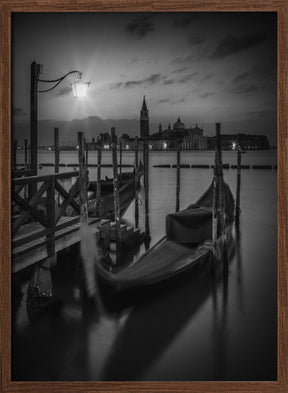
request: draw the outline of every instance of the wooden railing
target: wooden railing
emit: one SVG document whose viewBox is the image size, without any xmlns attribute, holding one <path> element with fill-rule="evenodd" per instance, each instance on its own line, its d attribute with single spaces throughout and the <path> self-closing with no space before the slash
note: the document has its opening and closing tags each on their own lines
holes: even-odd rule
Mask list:
<svg viewBox="0 0 288 393">
<path fill-rule="evenodd" d="M 65 173 L 42 176 L 35 176 L 18 178 L 12 180 L 12 230 L 13 248 L 41 238 L 46 237 L 46 241 L 49 255 L 53 255 L 55 251 L 55 232 L 63 229 L 75 223 L 79 222 L 80 208 L 79 203 L 75 199 L 79 192 L 79 172 L 74 171 Z M 41 224 L 38 230 L 24 236 L 19 236 L 19 230 L 26 224 L 32 222 Z M 61 223 L 58 222 L 64 214 L 69 204 L 75 210 L 77 216 Z M 68 192 L 60 182 L 64 180 L 73 178 L 77 178 L 76 182 L 72 185 Z M 25 188 L 32 185 L 37 190 L 29 200 L 26 196 Z"/>
</svg>

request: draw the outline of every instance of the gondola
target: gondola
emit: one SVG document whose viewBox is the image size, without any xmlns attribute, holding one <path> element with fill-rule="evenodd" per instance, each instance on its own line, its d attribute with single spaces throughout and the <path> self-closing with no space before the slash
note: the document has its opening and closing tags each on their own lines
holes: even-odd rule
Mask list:
<svg viewBox="0 0 288 393">
<path fill-rule="evenodd" d="M 232 232 L 232 224 L 234 220 L 234 198 L 228 185 L 223 181 L 222 196 L 225 208 L 224 211 L 225 231 L 221 231 L 220 225 L 218 225 L 216 245 L 212 246 L 212 221 L 214 180 L 206 191 L 198 200 L 195 204 L 190 205 L 185 209 L 176 213 L 168 214 L 166 218 L 166 235 L 134 263 L 122 268 L 114 268 L 109 267 L 102 262 L 98 260 L 97 269 L 98 277 L 100 284 L 114 293 L 121 293 L 134 290 L 138 292 L 142 289 L 162 286 L 162 284 L 184 275 L 190 271 L 202 270 L 203 266 L 208 266 L 211 259 L 212 251 L 219 249 L 225 236 L 229 251 L 229 244 L 231 244 Z"/>
<path fill-rule="evenodd" d="M 137 171 L 125 172 L 119 175 L 118 179 L 119 191 L 119 196 L 120 216 L 123 216 L 124 214 L 135 197 L 135 186 L 139 191 L 140 187 L 140 179 L 143 173 L 143 165 L 140 161 Z M 106 177 L 106 179 L 100 181 L 101 189 L 101 195 L 99 209 L 99 216 L 102 218 L 112 218 L 114 214 L 114 200 L 113 179 Z M 97 182 L 90 182 L 88 186 L 88 213 L 90 217 L 96 216 L 96 202 Z"/>
</svg>

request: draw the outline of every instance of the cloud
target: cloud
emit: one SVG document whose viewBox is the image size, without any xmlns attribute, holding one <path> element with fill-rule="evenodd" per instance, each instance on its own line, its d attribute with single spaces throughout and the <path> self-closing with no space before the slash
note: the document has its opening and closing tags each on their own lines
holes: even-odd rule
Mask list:
<svg viewBox="0 0 288 393">
<path fill-rule="evenodd" d="M 203 82 L 212 78 L 214 75 L 213 73 L 209 74 L 208 74 L 202 78 L 200 82 Z"/>
<path fill-rule="evenodd" d="M 237 83 L 241 82 L 246 79 L 250 76 L 250 73 L 249 72 L 246 72 L 242 73 L 238 75 L 233 79 L 233 83 L 237 84 Z"/>
<path fill-rule="evenodd" d="M 200 94 L 199 97 L 202 98 L 207 98 L 208 97 L 216 94 L 216 92 L 205 92 L 207 93 Z"/>
<path fill-rule="evenodd" d="M 135 36 L 138 38 L 142 38 L 146 36 L 149 33 L 155 30 L 154 26 L 152 22 L 152 15 L 142 15 L 136 18 L 126 25 L 125 30 L 126 33 L 131 36 Z"/>
<path fill-rule="evenodd" d="M 168 79 L 163 82 L 164 85 L 170 85 L 174 83 L 175 83 L 175 79 L 171 78 L 172 79 Z"/>
<path fill-rule="evenodd" d="M 177 100 L 171 102 L 172 104 L 176 104 L 185 102 L 186 100 L 186 98 L 184 97 L 182 98 L 181 98 Z"/>
<path fill-rule="evenodd" d="M 56 96 L 64 96 L 70 94 L 71 94 L 71 86 L 65 86 L 61 88 L 56 94 Z"/>
<path fill-rule="evenodd" d="M 185 83 L 193 79 L 195 79 L 196 76 L 198 76 L 198 72 L 194 72 L 194 73 L 186 75 L 182 77 L 177 81 L 180 83 Z"/>
<path fill-rule="evenodd" d="M 124 84 L 121 82 L 116 82 L 110 85 L 110 89 L 116 89 L 122 86 Z"/>
<path fill-rule="evenodd" d="M 166 103 L 170 102 L 170 99 L 159 99 L 157 102 L 157 103 L 162 104 L 162 103 Z"/>
<path fill-rule="evenodd" d="M 174 20 L 173 25 L 174 27 L 179 28 L 186 28 L 192 24 L 195 21 L 201 17 L 201 14 L 197 13 L 191 13 L 186 15 L 186 12 L 184 15 L 184 13 L 180 16 L 182 17 L 176 17 L 178 18 Z"/>
<path fill-rule="evenodd" d="M 248 34 L 242 37 L 228 36 L 224 37 L 218 44 L 213 53 L 209 56 L 212 58 L 222 58 L 242 51 L 252 47 L 256 46 L 265 40 L 266 36 L 263 34 Z"/>
<path fill-rule="evenodd" d="M 230 92 L 236 94 L 248 94 L 253 92 L 259 90 L 259 87 L 257 85 L 253 84 L 248 85 L 246 84 L 241 84 L 237 86 L 230 89 Z"/>
<path fill-rule="evenodd" d="M 188 39 L 188 43 L 190 46 L 197 45 L 198 45 L 206 41 L 206 38 L 198 36 L 190 36 Z"/>
<path fill-rule="evenodd" d="M 144 82 L 142 81 L 138 80 L 140 81 L 127 81 L 124 85 L 125 88 L 131 88 L 136 86 L 139 85 L 140 85 Z"/>
<path fill-rule="evenodd" d="M 129 64 L 132 64 L 138 61 L 138 58 L 136 57 L 132 57 L 130 60 Z"/>
<path fill-rule="evenodd" d="M 140 80 L 136 80 L 130 81 L 125 82 L 124 86 L 125 88 L 129 88 L 134 87 L 138 85 L 144 85 L 144 84 L 148 85 L 152 85 L 166 78 L 166 76 L 162 76 L 162 75 L 158 73 L 156 74 L 151 74 L 150 76 Z"/>
<path fill-rule="evenodd" d="M 172 70 L 172 73 L 179 73 L 183 72 L 187 70 L 187 67 L 182 67 L 177 69 L 176 68 L 173 72 Z"/>
</svg>

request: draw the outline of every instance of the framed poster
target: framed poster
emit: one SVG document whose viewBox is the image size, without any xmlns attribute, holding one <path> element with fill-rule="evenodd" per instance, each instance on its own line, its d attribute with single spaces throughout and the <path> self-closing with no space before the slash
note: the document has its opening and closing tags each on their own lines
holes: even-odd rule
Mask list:
<svg viewBox="0 0 288 393">
<path fill-rule="evenodd" d="M 164 391 L 210 391 L 285 392 L 287 388 L 287 152 L 287 1 L 242 2 L 236 1 L 190 2 L 99 2 L 66 2 L 40 1 L 35 4 L 10 0 L 1 2 L 1 199 L 1 311 L 1 385 L 3 392 Z M 91 191 L 95 192 L 100 144 L 102 151 L 102 178 L 112 178 L 113 140 L 109 134 L 111 126 L 117 134 L 120 160 L 119 185 L 120 211 L 122 187 L 131 175 L 137 155 L 144 160 L 144 179 L 149 169 L 149 192 L 140 188 L 139 231 L 149 229 L 149 244 L 127 249 L 120 269 L 113 259 L 113 252 L 105 254 L 113 274 L 122 273 L 116 281 L 128 289 L 144 286 L 145 276 L 137 276 L 137 262 L 145 257 L 147 281 L 157 281 L 157 289 L 139 294 L 128 292 L 123 303 L 120 293 L 111 295 L 101 282 L 101 271 L 89 287 L 86 271 L 79 261 L 78 254 L 85 260 L 101 251 L 92 246 L 87 234 L 79 252 L 72 228 L 77 222 L 65 210 L 69 204 L 77 211 L 77 176 L 81 177 L 81 151 L 84 158 L 84 142 L 77 132 L 84 132 Z M 177 212 L 204 201 L 213 177 L 216 122 L 216 132 L 221 132 L 222 174 L 235 197 L 239 190 L 240 224 L 232 226 L 231 239 L 225 231 L 229 261 L 222 260 L 213 274 L 201 265 L 198 255 L 196 271 L 186 268 L 192 251 L 207 240 L 204 224 L 202 210 L 200 224 L 187 233 L 187 216 L 183 222 Z M 129 201 L 121 213 L 126 235 L 136 223 L 133 202 Z M 160 285 L 163 276 L 180 271 L 185 273 L 168 287 Z M 109 207 L 102 191 L 102 219 L 118 207 Z M 68 215 L 71 220 L 70 232 L 61 237 L 57 231 L 57 219 L 61 225 L 60 231 L 67 229 Z M 87 299 L 91 285 L 96 287 L 95 300 Z M 131 277 L 125 279 L 125 264 L 130 267 Z M 25 241 L 18 233 L 27 224 Z M 188 246 L 184 238 L 194 236 L 193 244 Z M 41 212 L 42 197 L 50 201 Z M 76 96 L 87 94 L 84 100 L 72 97 L 71 88 Z M 159 241 L 165 234 L 165 220 L 169 237 Z M 43 225 L 36 235 L 35 223 Z M 237 149 L 242 161 L 237 167 Z M 150 163 L 145 168 L 145 150 Z M 35 242 L 46 236 L 44 245 Z"/>
</svg>

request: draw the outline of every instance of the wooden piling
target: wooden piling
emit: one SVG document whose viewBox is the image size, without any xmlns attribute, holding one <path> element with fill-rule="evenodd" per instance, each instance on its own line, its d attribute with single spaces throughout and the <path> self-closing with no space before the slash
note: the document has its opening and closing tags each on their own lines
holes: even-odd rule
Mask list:
<svg viewBox="0 0 288 393">
<path fill-rule="evenodd" d="M 13 165 L 15 170 L 17 170 L 17 140 L 15 140 L 13 144 Z"/>
<path fill-rule="evenodd" d="M 55 173 L 59 173 L 60 154 L 59 145 L 59 128 L 55 127 L 54 130 L 54 143 L 55 161 Z"/>
<path fill-rule="evenodd" d="M 146 136 L 144 137 L 143 146 L 143 151 L 144 171 L 144 183 L 145 203 L 145 236 L 147 241 L 150 240 L 150 236 L 149 215 L 149 152 L 148 137 Z"/>
<path fill-rule="evenodd" d="M 138 190 L 138 178 L 137 174 L 138 170 L 138 156 L 139 144 L 138 137 L 135 137 L 135 163 L 134 168 L 135 192 L 135 228 L 138 228 L 139 226 L 139 202 L 138 197 L 139 199 Z"/>
<path fill-rule="evenodd" d="M 118 179 L 117 156 L 117 142 L 116 138 L 115 127 L 112 127 L 111 130 L 112 153 L 113 169 L 113 179 L 114 201 L 114 206 L 115 228 L 115 232 L 116 254 L 116 264 L 119 264 L 120 258 L 120 215 L 119 196 Z"/>
<path fill-rule="evenodd" d="M 119 156 L 120 173 L 120 185 L 121 187 L 121 183 L 122 167 L 122 159 L 123 149 L 122 142 L 120 142 L 119 145 L 119 154 L 120 158 Z"/>
<path fill-rule="evenodd" d="M 86 165 L 88 168 L 88 153 L 89 155 L 88 150 L 88 141 L 87 143 L 86 138 L 84 138 L 85 147 L 86 161 Z"/>
<path fill-rule="evenodd" d="M 28 142 L 26 138 L 24 141 L 24 157 L 25 169 L 27 169 L 28 165 Z"/>
<path fill-rule="evenodd" d="M 97 293 L 97 288 L 95 276 L 94 265 L 96 256 L 95 248 L 96 250 L 96 240 L 88 225 L 88 197 L 87 195 L 88 179 L 87 165 L 85 151 L 85 140 L 83 132 L 78 132 L 78 144 L 79 148 L 78 152 L 79 168 L 79 183 L 80 189 L 79 193 L 80 203 L 80 250 L 86 290 L 88 298 L 93 298 Z"/>
<path fill-rule="evenodd" d="M 80 190 L 79 194 L 80 202 L 80 209 L 81 221 L 86 222 L 87 222 L 88 216 L 88 207 L 87 188 L 88 184 L 87 173 L 87 166 L 85 160 L 84 136 L 83 132 L 78 132 L 78 143 L 79 149 L 78 149 L 79 171 L 79 178 Z"/>
<path fill-rule="evenodd" d="M 236 209 L 235 220 L 237 225 L 239 224 L 240 212 L 240 197 L 241 179 L 241 149 L 239 144 L 237 147 L 237 178 L 236 197 Z"/>
<path fill-rule="evenodd" d="M 182 143 L 178 142 L 177 147 L 177 165 L 176 182 L 176 212 L 180 211 L 179 210 L 180 204 L 180 160 L 181 148 L 181 144 Z"/>
<path fill-rule="evenodd" d="M 214 248 L 216 243 L 218 233 L 218 219 L 220 224 L 220 230 L 222 234 L 223 245 L 223 249 L 227 248 L 226 247 L 226 239 L 225 232 L 226 234 L 225 221 L 225 206 L 224 187 L 223 174 L 222 161 L 221 142 L 220 127 L 220 123 L 216 123 L 216 130 L 215 153 L 214 181 L 214 189 L 215 193 L 213 193 L 213 225 L 212 223 L 213 231 L 213 242 Z"/>
<path fill-rule="evenodd" d="M 100 215 L 100 209 L 101 191 L 101 165 L 102 153 L 101 144 L 102 143 L 98 142 L 97 149 L 97 183 L 96 188 L 97 186 L 96 193 L 96 216 L 99 217 Z"/>
</svg>

